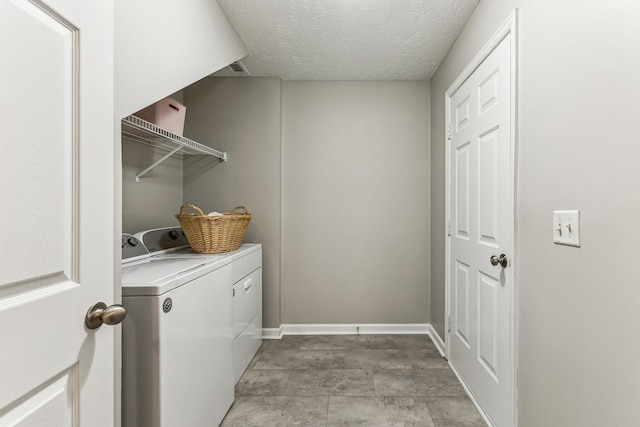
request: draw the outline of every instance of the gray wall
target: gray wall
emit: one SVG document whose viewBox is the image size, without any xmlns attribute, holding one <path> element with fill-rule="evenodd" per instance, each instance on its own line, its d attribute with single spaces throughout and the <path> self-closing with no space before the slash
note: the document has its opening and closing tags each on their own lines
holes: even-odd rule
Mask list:
<svg viewBox="0 0 640 427">
<path fill-rule="evenodd" d="M 283 83 L 282 235 L 282 322 L 286 324 L 325 323 L 427 323 L 429 319 L 430 233 L 429 82 L 333 82 L 287 81 Z"/>
<path fill-rule="evenodd" d="M 166 155 L 165 151 L 122 137 L 122 222 L 123 232 L 132 234 L 141 231 L 155 228 L 179 225 L 175 216 L 183 202 L 183 160 L 178 156 L 174 156 L 164 161 L 137 182 L 134 177 L 140 172 Z M 179 91 L 169 96 L 183 104 L 183 91 Z"/>
<path fill-rule="evenodd" d="M 183 184 L 183 161 L 179 158 L 171 157 L 151 171 L 149 175 L 140 178 L 140 182 L 135 182 L 135 176 L 168 153 L 124 138 L 122 138 L 122 227 L 124 233 L 132 233 L 153 228 L 179 225 L 174 215 L 182 204 Z"/>
<path fill-rule="evenodd" d="M 188 157 L 183 161 L 172 158 L 156 168 L 150 176 L 135 184 L 134 175 L 163 153 L 127 140 L 123 144 L 123 218 L 125 231 L 134 231 L 177 223 L 173 215 L 185 200 L 208 210 L 225 211 L 237 205 L 246 205 L 254 216 L 245 240 L 264 244 L 264 286 L 263 305 L 264 327 L 273 329 L 283 323 L 422 323 L 429 322 L 430 234 L 429 82 L 282 82 L 277 78 L 206 78 L 174 95 L 187 106 L 185 136 L 229 153 L 229 162 L 221 163 L 210 158 Z"/>
<path fill-rule="evenodd" d="M 278 327 L 280 323 L 280 179 L 281 145 L 280 122 L 281 86 L 279 78 L 206 78 L 184 89 L 184 103 L 187 107 L 185 133 L 195 140 L 219 150 L 228 152 L 229 162 L 221 163 L 205 158 L 186 158 L 184 164 L 184 199 L 199 206 L 208 212 L 214 210 L 225 212 L 238 205 L 244 205 L 254 216 L 247 231 L 245 242 L 259 242 L 263 244 L 263 326 L 267 328 Z"/>
<path fill-rule="evenodd" d="M 431 82 L 432 142 L 432 255 L 432 323 L 443 333 L 444 309 L 444 92 L 513 9 L 520 8 L 519 135 L 517 213 L 517 292 L 518 409 L 520 426 L 636 426 L 640 417 L 640 365 L 637 360 L 640 349 L 637 332 L 640 321 L 640 290 L 637 265 L 640 206 L 638 194 L 640 146 L 636 130 L 640 92 L 640 60 L 638 56 L 640 3 L 634 0 L 618 1 L 482 0 Z M 581 209 L 582 247 L 578 249 L 552 244 L 552 210 L 557 209 Z"/>
</svg>

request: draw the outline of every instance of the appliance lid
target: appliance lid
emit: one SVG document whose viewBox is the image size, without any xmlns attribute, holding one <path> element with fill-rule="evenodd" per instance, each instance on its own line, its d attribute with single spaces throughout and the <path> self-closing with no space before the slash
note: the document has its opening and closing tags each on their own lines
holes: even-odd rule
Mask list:
<svg viewBox="0 0 640 427">
<path fill-rule="evenodd" d="M 139 261 L 123 265 L 122 272 L 122 290 L 123 296 L 160 295 L 167 292 L 209 272 L 228 264 L 232 261 L 232 257 L 149 257 Z"/>
</svg>

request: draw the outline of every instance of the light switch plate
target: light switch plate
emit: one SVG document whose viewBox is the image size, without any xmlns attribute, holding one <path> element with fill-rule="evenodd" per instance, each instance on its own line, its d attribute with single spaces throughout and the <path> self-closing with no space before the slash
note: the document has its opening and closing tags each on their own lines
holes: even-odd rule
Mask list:
<svg viewBox="0 0 640 427">
<path fill-rule="evenodd" d="M 563 210 L 561 211 L 553 211 L 553 242 L 556 244 L 580 247 L 580 211 L 576 210 Z"/>
</svg>

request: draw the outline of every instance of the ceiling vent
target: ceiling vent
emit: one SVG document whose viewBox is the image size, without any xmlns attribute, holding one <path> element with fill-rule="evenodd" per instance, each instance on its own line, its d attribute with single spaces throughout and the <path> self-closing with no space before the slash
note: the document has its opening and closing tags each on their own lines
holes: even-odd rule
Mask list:
<svg viewBox="0 0 640 427">
<path fill-rule="evenodd" d="M 231 63 L 228 68 L 230 69 L 234 76 L 250 76 L 249 72 L 248 72 L 240 61 L 236 61 L 236 62 Z"/>
</svg>

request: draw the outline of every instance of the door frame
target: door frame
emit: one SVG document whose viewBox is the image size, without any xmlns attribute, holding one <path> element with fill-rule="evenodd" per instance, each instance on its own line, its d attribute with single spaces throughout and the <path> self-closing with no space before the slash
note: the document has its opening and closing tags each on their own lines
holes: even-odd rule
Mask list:
<svg viewBox="0 0 640 427">
<path fill-rule="evenodd" d="M 445 235 L 445 354 L 448 361 L 450 357 L 450 319 L 451 287 L 450 266 L 451 260 L 450 235 L 451 231 L 450 186 L 450 139 L 451 113 L 450 115 L 451 97 L 502 41 L 507 35 L 511 34 L 512 40 L 510 53 L 511 103 L 510 121 L 511 127 L 510 143 L 511 149 L 510 188 L 510 194 L 513 205 L 513 251 L 510 257 L 510 266 L 513 270 L 513 290 L 510 301 L 510 340 L 511 354 L 509 365 L 513 380 L 512 388 L 513 392 L 513 426 L 517 426 L 517 340 L 517 316 L 516 312 L 517 290 L 518 239 L 517 230 L 517 139 L 518 133 L 517 122 L 518 98 L 517 94 L 518 82 L 518 9 L 515 9 L 475 56 L 447 90 L 445 94 Z M 488 425 L 493 425 L 479 403 L 463 381 L 457 372 L 449 362 L 456 375 L 477 408 Z"/>
</svg>

